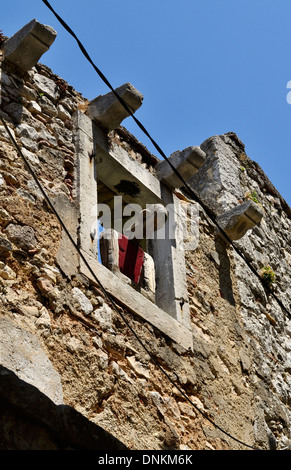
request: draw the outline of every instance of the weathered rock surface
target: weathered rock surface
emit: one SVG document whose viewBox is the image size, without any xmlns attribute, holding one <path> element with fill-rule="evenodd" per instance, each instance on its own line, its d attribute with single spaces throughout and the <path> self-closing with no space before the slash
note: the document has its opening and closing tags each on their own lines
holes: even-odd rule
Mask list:
<svg viewBox="0 0 291 470">
<path fill-rule="evenodd" d="M 1 410 L 0 426 L 3 433 L 9 424 L 10 446 L 25 447 L 22 437 L 29 431 L 38 436 L 31 445 L 41 449 L 45 443 L 59 449 L 59 437 L 68 436 L 68 446 L 96 449 L 100 443 L 95 434 L 96 424 L 131 449 L 165 450 L 182 449 L 245 449 L 241 445 L 228 438 L 210 424 L 198 411 L 205 413 L 225 430 L 244 442 L 264 449 L 283 448 L 291 444 L 290 426 L 291 418 L 291 323 L 276 302 L 233 249 L 217 236 L 215 227 L 199 208 L 199 242 L 186 252 L 186 273 L 181 269 L 171 274 L 177 283 L 186 276 L 186 292 L 176 296 L 175 303 L 184 306 L 186 298 L 194 350 L 186 350 L 158 329 L 159 317 L 154 327 L 147 319 L 133 314 L 134 308 L 127 310 L 116 288 L 122 280 L 115 283 L 117 311 L 99 288 L 79 272 L 79 259 L 32 177 L 14 149 L 4 128 L 0 126 L 0 353 L 1 365 L 15 372 L 16 376 L 1 375 L 0 391 L 10 407 Z M 2 110 L 10 129 L 76 242 L 80 241 L 79 199 L 80 169 L 77 162 L 76 145 L 93 171 L 94 153 L 85 123 L 92 124 L 88 116 L 88 101 L 46 67 L 38 63 L 25 74 L 19 73 L 6 60 L 2 65 L 1 84 Z M 221 222 L 225 216 L 225 228 L 238 228 L 237 208 L 255 207 L 262 216 L 235 243 L 258 272 L 268 265 L 276 276 L 271 286 L 288 309 L 291 301 L 290 279 L 291 263 L 290 208 L 255 162 L 247 157 L 244 146 L 234 133 L 209 138 L 198 147 L 206 161 L 188 181 L 194 190 Z M 155 178 L 157 160 L 122 127 L 108 133 L 103 130 L 117 125 L 124 116 L 114 98 L 107 96 L 104 117 L 108 115 L 98 136 L 117 160 L 129 155 L 131 171 L 149 169 L 148 181 L 158 194 L 161 182 Z M 197 407 L 192 407 L 158 369 L 122 318 L 127 320 L 156 360 Z M 170 266 L 161 248 L 155 261 L 159 264 L 156 274 L 168 281 Z M 90 214 L 88 195 L 95 190 L 87 180 L 82 203 Z M 191 204 L 182 188 L 174 193 L 182 205 Z M 96 254 L 89 223 L 86 235 L 89 249 Z M 77 123 L 89 141 L 75 140 Z M 76 409 L 67 417 L 66 408 L 54 406 L 53 401 Z M 156 286 L 152 268 L 147 274 L 148 285 Z M 19 412 L 29 410 L 29 422 L 19 420 Z M 58 435 L 56 440 L 42 427 L 45 422 Z M 174 292 L 164 290 L 165 305 Z M 7 432 L 0 441 L 9 447 Z M 31 391 L 29 384 L 35 386 L 43 395 Z M 25 433 L 12 433 L 22 425 Z M 103 162 L 109 176 L 113 169 Z M 38 422 L 36 432 L 32 421 L 35 417 Z M 119 448 L 112 440 L 107 446 Z M 142 102 L 138 93 L 136 106 Z M 21 388 L 13 387 L 21 380 Z"/>
<path fill-rule="evenodd" d="M 23 226 L 11 224 L 6 228 L 6 234 L 10 241 L 21 248 L 27 251 L 35 248 L 37 244 L 37 241 L 35 237 L 34 231 L 31 227 L 27 226 Z"/>
<path fill-rule="evenodd" d="M 59 375 L 54 369 L 49 359 L 45 354 L 37 337 L 19 326 L 7 318 L 0 318 L 0 351 L 1 365 L 15 372 L 19 378 L 33 385 L 50 398 L 55 404 L 63 404 L 63 397 L 61 379 Z"/>
<path fill-rule="evenodd" d="M 11 371 L 0 365 L 0 411 L 0 450 L 92 450 L 123 451 L 128 449 L 123 444 L 101 428 L 95 425 L 71 407 L 63 405 L 57 405 L 36 388 L 21 380 Z M 21 432 L 15 432 L 15 429 L 21 429 Z"/>
</svg>

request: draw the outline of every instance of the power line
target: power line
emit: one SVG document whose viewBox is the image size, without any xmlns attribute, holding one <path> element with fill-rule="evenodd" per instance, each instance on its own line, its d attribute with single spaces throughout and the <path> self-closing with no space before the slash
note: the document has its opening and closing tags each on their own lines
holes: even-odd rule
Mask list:
<svg viewBox="0 0 291 470">
<path fill-rule="evenodd" d="M 98 279 L 85 258 L 74 241 L 62 220 L 48 197 L 42 187 L 14 138 L 1 115 L 1 120 L 13 143 L 16 149 L 22 158 L 38 186 L 51 209 L 57 218 L 64 231 L 82 259 L 86 266 L 105 295 L 113 305 L 118 314 L 122 316 L 123 320 L 139 342 L 157 366 L 168 379 L 179 391 L 184 398 L 206 419 L 224 434 L 239 443 L 253 450 L 260 450 L 243 442 L 233 436 L 219 426 L 197 407 L 163 369 L 153 356 L 145 345 L 140 339 L 124 316 L 119 310 L 113 299 L 106 291 L 101 283 Z M 99 75 L 112 91 L 139 126 L 150 139 L 163 158 L 167 160 L 173 170 L 181 180 L 190 193 L 192 198 L 198 202 L 206 212 L 208 212 L 191 189 L 183 179 L 176 169 L 167 158 L 160 148 L 151 137 L 144 127 L 135 117 L 124 101 L 120 98 L 108 81 L 91 60 L 85 49 L 77 37 L 64 21 L 57 15 L 47 1 L 43 0 L 43 1 L 51 10 L 68 31 L 77 41 L 82 51 Z M 228 240 L 228 237 L 214 220 L 213 221 Z M 232 244 L 231 240 L 228 241 Z"/>
<path fill-rule="evenodd" d="M 60 17 L 47 0 L 42 0 L 45 5 L 51 10 L 54 15 L 62 25 L 76 41 L 82 52 L 102 80 L 109 88 L 138 126 L 149 139 L 152 143 L 158 152 L 167 162 L 173 171 L 183 184 L 185 193 L 201 206 L 207 215 L 223 236 L 236 252 L 243 260 L 252 272 L 259 280 L 263 286 L 276 301 L 281 308 L 291 320 L 291 312 L 287 309 L 283 303 L 267 284 L 263 282 L 261 277 L 253 266 L 220 226 L 205 203 L 201 201 L 199 197 L 187 183 L 168 158 L 160 147 L 152 137 L 144 126 L 135 116 L 125 101 L 118 94 L 109 81 L 95 64 L 82 43 L 74 32 L 62 18 Z"/>
<path fill-rule="evenodd" d="M 25 164 L 50 208 L 56 217 L 67 236 L 70 241 L 92 276 L 96 283 L 100 288 L 115 310 L 135 337 L 139 343 L 147 353 L 153 362 L 165 376 L 173 386 L 175 386 L 184 399 L 188 401 L 197 411 L 199 413 L 217 429 L 225 435 L 240 444 L 252 450 L 260 450 L 260 449 L 245 443 L 233 436 L 218 425 L 193 403 L 181 388 L 175 382 L 159 363 L 132 327 L 129 322 L 120 310 L 112 296 L 108 293 L 98 278 L 85 257 L 74 240 L 66 226 L 42 186 L 29 163 L 23 154 L 21 149 L 12 134 L 3 117 L 0 114 L 0 118 L 15 148 Z"/>
</svg>

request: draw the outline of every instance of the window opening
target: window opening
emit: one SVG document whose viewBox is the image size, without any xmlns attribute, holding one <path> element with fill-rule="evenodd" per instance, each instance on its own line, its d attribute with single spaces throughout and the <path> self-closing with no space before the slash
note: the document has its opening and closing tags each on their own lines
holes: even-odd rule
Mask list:
<svg viewBox="0 0 291 470">
<path fill-rule="evenodd" d="M 126 200 L 117 192 L 115 192 L 97 178 L 97 190 L 98 242 L 98 260 L 106 267 L 119 276 L 125 276 L 130 280 L 132 287 L 144 294 L 153 301 L 155 301 L 156 280 L 155 277 L 155 263 L 151 253 L 149 240 L 153 238 L 156 231 L 164 225 L 168 214 L 162 204 L 144 204 L 142 208 L 139 204 L 127 204 Z M 119 185 L 117 189 L 121 189 Z"/>
</svg>

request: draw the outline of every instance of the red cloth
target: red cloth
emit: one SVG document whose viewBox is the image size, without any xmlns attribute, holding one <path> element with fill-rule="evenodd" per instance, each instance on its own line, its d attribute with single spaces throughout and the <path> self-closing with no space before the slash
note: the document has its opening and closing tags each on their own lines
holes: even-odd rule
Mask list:
<svg viewBox="0 0 291 470">
<path fill-rule="evenodd" d="M 142 268 L 144 260 L 144 252 L 138 244 L 133 241 L 122 235 L 119 239 L 119 268 L 122 273 L 131 279 L 136 283 L 139 283 Z"/>
</svg>

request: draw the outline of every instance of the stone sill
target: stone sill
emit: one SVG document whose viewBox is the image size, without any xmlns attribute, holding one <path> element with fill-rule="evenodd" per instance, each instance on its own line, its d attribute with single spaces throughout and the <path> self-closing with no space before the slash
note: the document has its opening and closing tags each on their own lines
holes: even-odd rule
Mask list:
<svg viewBox="0 0 291 470">
<path fill-rule="evenodd" d="M 193 336 L 192 331 L 187 328 L 156 305 L 137 291 L 129 284 L 125 282 L 118 276 L 105 267 L 94 258 L 86 253 L 82 249 L 82 253 L 90 267 L 106 291 L 120 304 L 134 314 L 137 315 L 155 327 L 186 350 L 193 350 Z M 93 284 L 98 286 L 94 277 L 81 258 L 80 261 L 80 273 L 88 278 Z"/>
</svg>

